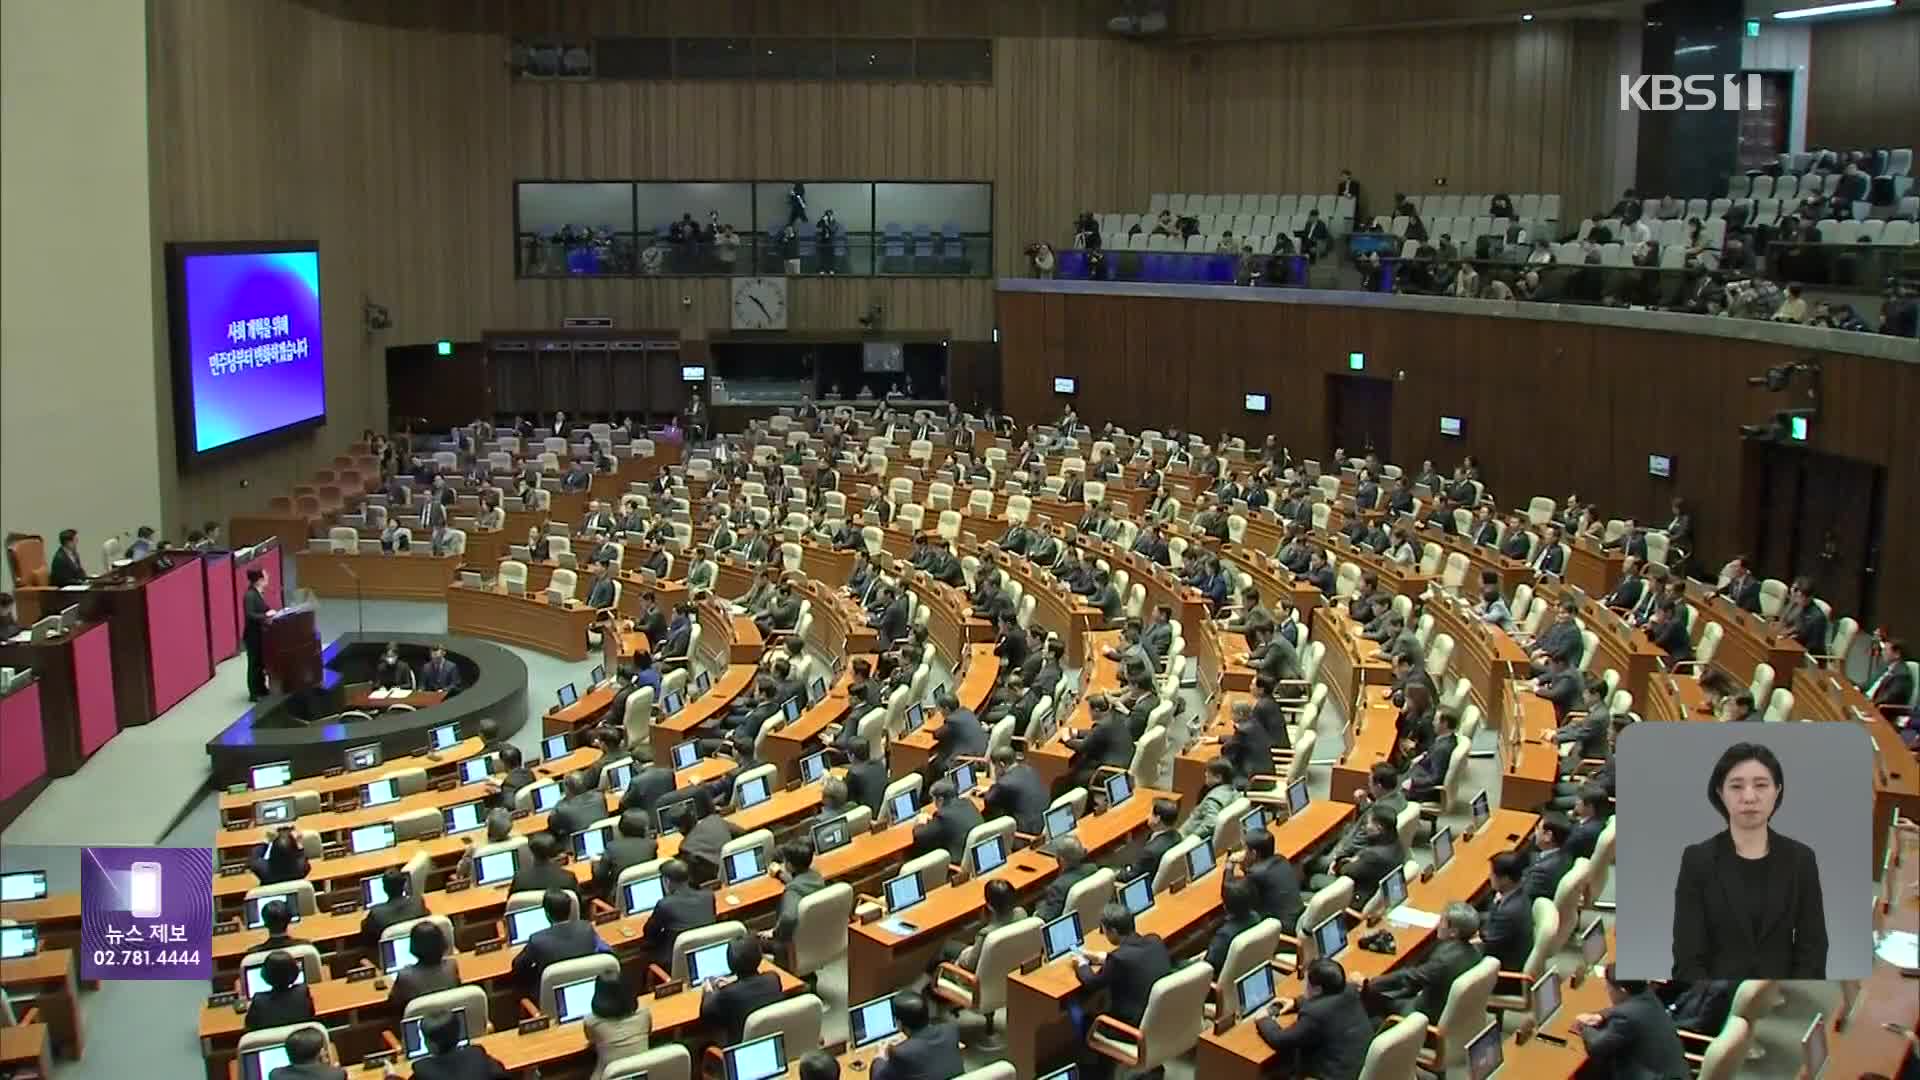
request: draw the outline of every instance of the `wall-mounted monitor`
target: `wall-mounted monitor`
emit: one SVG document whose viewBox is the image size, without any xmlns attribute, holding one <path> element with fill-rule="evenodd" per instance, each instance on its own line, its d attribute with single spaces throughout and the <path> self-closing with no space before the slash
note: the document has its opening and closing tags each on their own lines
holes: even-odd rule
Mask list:
<svg viewBox="0 0 1920 1080">
<path fill-rule="evenodd" d="M 1077 378 L 1056 375 L 1053 379 L 1053 389 L 1056 394 L 1065 395 L 1072 395 L 1077 393 Z"/>
<path fill-rule="evenodd" d="M 1443 415 L 1439 421 L 1439 430 L 1443 436 L 1456 438 L 1463 436 L 1464 426 L 1464 419 L 1460 417 Z"/>
<path fill-rule="evenodd" d="M 1249 392 L 1244 394 L 1244 407 L 1247 412 L 1263 414 L 1269 412 L 1269 396 L 1264 393 L 1255 393 Z"/>
<path fill-rule="evenodd" d="M 681 376 L 683 381 L 692 383 L 703 382 L 707 379 L 706 367 L 702 365 L 683 365 L 681 369 Z"/>
<path fill-rule="evenodd" d="M 1662 478 L 1671 478 L 1673 474 L 1673 458 L 1669 455 L 1650 453 L 1648 457 L 1648 471 L 1651 476 Z"/>
<path fill-rule="evenodd" d="M 318 251 L 310 242 L 171 243 L 166 247 L 168 294 L 178 452 L 181 463 L 192 466 L 317 427 L 326 421 L 326 382 Z"/>
</svg>

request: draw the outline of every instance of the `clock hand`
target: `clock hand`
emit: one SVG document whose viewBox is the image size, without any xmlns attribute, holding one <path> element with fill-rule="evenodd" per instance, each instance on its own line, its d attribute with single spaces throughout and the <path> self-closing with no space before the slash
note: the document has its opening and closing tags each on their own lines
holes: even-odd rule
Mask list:
<svg viewBox="0 0 1920 1080">
<path fill-rule="evenodd" d="M 771 314 L 757 297 L 749 296 L 749 298 L 762 312 L 768 319 L 771 319 Z"/>
</svg>

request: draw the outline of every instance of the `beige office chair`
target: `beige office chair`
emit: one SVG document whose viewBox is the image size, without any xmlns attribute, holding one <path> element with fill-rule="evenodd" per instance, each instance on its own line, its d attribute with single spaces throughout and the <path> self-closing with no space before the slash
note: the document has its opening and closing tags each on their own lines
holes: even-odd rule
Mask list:
<svg viewBox="0 0 1920 1080">
<path fill-rule="evenodd" d="M 659 874 L 667 859 L 663 857 L 624 868 L 617 877 L 614 889 L 614 900 L 620 915 L 624 917 L 633 913 L 628 907 L 627 888 L 632 882 Z M 601 902 L 595 900 L 594 905 L 597 911 L 601 909 Z"/>
<path fill-rule="evenodd" d="M 442 827 L 443 819 L 439 809 L 429 807 L 400 813 L 392 818 L 397 843 L 415 840 L 437 831 Z"/>
<path fill-rule="evenodd" d="M 1553 951 L 1557 952 L 1571 937 L 1579 925 L 1579 916 L 1585 900 L 1591 876 L 1591 859 L 1583 857 L 1576 859 L 1557 884 L 1553 900 L 1559 925 L 1558 938 L 1554 943 Z"/>
<path fill-rule="evenodd" d="M 422 995 L 411 1000 L 403 1013 L 402 1021 L 439 1010 L 465 1009 L 469 1034 L 476 1037 L 492 1031 L 485 987 L 477 985 L 465 985 L 447 990 Z M 401 1049 L 399 1041 L 387 1035 L 390 1049 Z"/>
<path fill-rule="evenodd" d="M 649 965 L 651 977 L 656 984 L 671 980 L 683 980 L 687 978 L 687 959 L 690 954 L 700 948 L 724 942 L 729 942 L 746 938 L 749 932 L 745 924 L 737 921 L 726 921 L 682 932 L 675 941 L 672 953 L 670 969 L 664 971 L 657 965 Z"/>
<path fill-rule="evenodd" d="M 1278 919 L 1265 918 L 1233 937 L 1214 983 L 1213 1000 L 1205 1006 L 1209 1017 L 1237 1015 L 1238 1003 L 1235 987 L 1240 977 L 1267 963 L 1278 949 L 1284 926 Z"/>
<path fill-rule="evenodd" d="M 777 1034 L 781 1035 L 790 1055 L 796 1058 L 821 1045 L 825 1006 L 821 998 L 812 993 L 805 993 L 762 1006 L 747 1016 L 742 1027 L 742 1041 L 751 1041 Z M 710 1045 L 705 1054 L 707 1065 L 716 1071 L 724 1065 L 724 1053 L 721 1047 Z"/>
<path fill-rule="evenodd" d="M 1013 835 L 1016 830 L 1016 820 L 1010 816 L 1002 816 L 984 822 L 970 830 L 957 857 L 963 878 L 973 876 L 970 854 L 977 846 L 996 837 L 1002 838 L 1005 852 L 1011 853 L 1016 843 Z"/>
<path fill-rule="evenodd" d="M 1224 855 L 1239 849 L 1244 842 L 1243 819 L 1254 807 L 1247 795 L 1240 795 L 1223 807 L 1216 818 L 1212 836 L 1213 851 Z"/>
<path fill-rule="evenodd" d="M 1776 980 L 1750 979 L 1742 981 L 1736 988 L 1730 1011 L 1730 1019 L 1737 1018 L 1746 1020 L 1750 1026 L 1756 1026 L 1760 1019 L 1778 1007 L 1782 1000 Z M 1747 1060 L 1757 1060 L 1765 1056 L 1764 1043 L 1753 1039 L 1745 1053 Z"/>
<path fill-rule="evenodd" d="M 686 1046 L 678 1043 L 652 1048 L 640 1054 L 627 1056 L 608 1063 L 602 1077 L 606 1080 L 693 1080 L 692 1057 Z"/>
<path fill-rule="evenodd" d="M 797 924 L 791 942 L 791 955 L 785 966 L 792 973 L 811 982 L 819 973 L 847 953 L 848 923 L 853 910 L 855 894 L 851 885 L 839 881 L 809 895 L 799 903 Z"/>
<path fill-rule="evenodd" d="M 1399 1019 L 1373 1037 L 1358 1080 L 1405 1080 L 1414 1076 L 1422 1044 L 1428 1025 L 1428 1018 L 1425 1013 L 1417 1011 Z"/>
<path fill-rule="evenodd" d="M 268 900 L 277 898 L 282 899 L 293 905 L 297 913 L 303 917 L 316 914 L 318 910 L 316 893 L 312 881 L 298 880 L 256 887 L 247 891 L 243 901 L 250 906 L 257 900 L 263 904 Z"/>
<path fill-rule="evenodd" d="M 1679 1031 L 1688 1062 L 1695 1067 L 1695 1080 L 1731 1080 L 1739 1074 L 1740 1068 L 1748 1059 L 1752 1025 L 1742 1017 L 1730 1016 L 1718 1035 L 1711 1037 L 1686 1031 Z M 1690 1052 L 1697 1046 L 1699 1053 Z"/>
<path fill-rule="evenodd" d="M 1084 816 L 1088 800 L 1088 790 L 1084 787 L 1076 787 L 1065 792 L 1051 801 L 1048 806 L 1047 813 L 1051 813 L 1062 806 L 1069 806 L 1073 808 L 1076 820 Z"/>
<path fill-rule="evenodd" d="M 1103 1014 L 1096 1016 L 1087 1038 L 1087 1048 L 1129 1070 L 1152 1070 L 1188 1053 L 1195 1045 L 1205 1025 L 1204 1006 L 1212 987 L 1213 968 L 1203 961 L 1182 966 L 1154 982 L 1138 1029 Z"/>
<path fill-rule="evenodd" d="M 1189 852 L 1207 842 L 1200 837 L 1185 837 L 1162 856 L 1156 870 L 1151 884 L 1152 892 L 1157 896 L 1176 882 L 1185 881 L 1187 876 L 1186 857 Z"/>
<path fill-rule="evenodd" d="M 327 1055 L 330 1060 L 337 1058 L 329 1033 L 324 1025 L 316 1020 L 247 1032 L 241 1034 L 237 1047 L 237 1054 L 242 1057 L 249 1051 L 274 1047 L 283 1045 L 294 1032 L 306 1029 L 318 1031 L 327 1043 Z"/>
<path fill-rule="evenodd" d="M 914 794 L 916 806 L 923 803 L 922 790 L 924 779 L 921 773 L 912 773 L 890 782 L 884 790 L 881 802 L 881 813 L 887 814 L 893 801 L 901 795 L 910 792 Z M 890 824 L 899 824 L 899 821 L 890 819 Z"/>
<path fill-rule="evenodd" d="M 318 948 L 311 944 L 286 945 L 277 951 L 283 951 L 302 964 L 304 982 L 309 985 L 319 982 L 325 977 Z M 271 951 L 255 951 L 244 956 L 241 965 L 241 974 L 235 987 L 243 997 L 251 997 L 250 982 L 246 976 L 249 970 L 261 966 L 269 955 Z"/>
<path fill-rule="evenodd" d="M 1114 897 L 1116 875 L 1112 869 L 1103 867 L 1084 877 L 1070 888 L 1065 899 L 1064 910 L 1078 912 L 1083 932 L 1089 933 L 1100 925 L 1100 916 L 1105 907 Z"/>
<path fill-rule="evenodd" d="M 379 945 L 374 954 L 375 964 L 384 952 L 385 943 L 389 941 L 400 941 L 402 948 L 407 948 L 406 943 L 415 925 L 430 922 L 437 926 L 445 937 L 448 949 L 447 958 L 454 959 L 456 940 L 451 919 L 443 915 L 430 914 L 418 918 L 406 920 L 388 927 L 380 934 Z"/>
<path fill-rule="evenodd" d="M 641 686 L 629 695 L 626 702 L 622 722 L 626 732 L 628 744 L 635 756 L 645 759 L 651 755 L 650 738 L 651 720 L 654 712 L 656 695 L 653 686 Z"/>
<path fill-rule="evenodd" d="M 1464 779 L 1471 743 L 1465 739 L 1458 739 L 1452 754 L 1437 799 L 1432 801 L 1416 801 L 1411 804 L 1420 807 L 1421 817 L 1432 820 L 1457 813 L 1462 804 Z"/>
<path fill-rule="evenodd" d="M 990 932 L 981 944 L 972 972 L 955 963 L 942 963 L 929 990 L 932 995 L 955 1009 L 965 1009 L 982 1015 L 989 1038 L 993 1030 L 995 1014 L 1007 1006 L 1007 979 L 1027 960 L 1042 956 L 1043 919 L 1029 917 Z M 980 1046 L 982 1040 L 974 1040 L 971 1045 Z"/>
<path fill-rule="evenodd" d="M 1298 968 L 1301 943 L 1313 928 L 1335 913 L 1352 907 L 1355 883 L 1349 877 L 1339 876 L 1309 897 L 1295 926 L 1295 935 L 1281 933 L 1280 944 L 1273 956 L 1284 964 Z"/>
<path fill-rule="evenodd" d="M 760 853 L 759 860 L 762 867 L 769 866 L 773 860 L 775 848 L 774 834 L 769 829 L 759 829 L 744 834 L 725 843 L 721 850 L 721 881 L 725 881 L 725 868 L 730 858 L 741 852 L 758 849 Z"/>
<path fill-rule="evenodd" d="M 1419 1068 L 1428 1072 L 1444 1074 L 1453 1067 L 1464 1063 L 1467 1044 L 1486 1024 L 1489 1000 L 1499 969 L 1499 960 L 1488 956 L 1474 967 L 1458 976 L 1450 988 L 1447 1003 L 1437 1025 L 1427 1026 L 1425 1040 L 1417 1059 Z"/>
<path fill-rule="evenodd" d="M 1532 942 L 1522 971 L 1497 971 L 1494 985 L 1487 999 L 1487 1006 L 1496 1013 L 1525 1012 L 1530 1008 L 1529 988 L 1543 973 L 1565 939 L 1559 914 L 1553 901 L 1538 897 L 1532 903 Z"/>
<path fill-rule="evenodd" d="M 1128 770 L 1135 788 L 1158 787 L 1168 762 L 1168 736 L 1166 727 L 1160 723 L 1147 728 L 1138 742 Z M 1170 709 L 1170 704 L 1163 704 L 1160 709 Z"/>
<path fill-rule="evenodd" d="M 559 987 L 586 979 L 594 979 L 604 975 L 620 976 L 619 960 L 610 953 L 597 953 L 592 955 L 561 961 L 549 965 L 541 972 L 537 1002 L 522 1000 L 522 1010 L 525 1018 L 530 1019 L 543 1014 L 556 1017 L 560 1015 Z"/>
</svg>

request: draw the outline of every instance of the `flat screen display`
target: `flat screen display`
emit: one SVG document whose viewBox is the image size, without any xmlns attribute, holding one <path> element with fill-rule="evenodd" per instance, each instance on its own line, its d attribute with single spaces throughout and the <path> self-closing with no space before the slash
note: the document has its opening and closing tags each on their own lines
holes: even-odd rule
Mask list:
<svg viewBox="0 0 1920 1080">
<path fill-rule="evenodd" d="M 1262 393 L 1244 393 L 1244 400 L 1246 412 L 1263 414 L 1269 412 L 1269 395 Z"/>
<path fill-rule="evenodd" d="M 1648 454 L 1648 469 L 1650 475 L 1661 478 L 1671 478 L 1673 474 L 1673 462 L 1671 456 L 1659 454 Z"/>
<path fill-rule="evenodd" d="M 1454 437 L 1459 437 L 1463 434 L 1464 426 L 1463 418 L 1451 416 L 1441 416 L 1439 422 L 1440 432 L 1443 436 Z"/>
<path fill-rule="evenodd" d="M 169 244 L 169 316 L 172 333 L 178 439 L 181 460 L 188 463 L 220 451 L 235 449 L 257 438 L 317 427 L 326 420 L 325 363 L 318 250 L 316 245 L 275 243 Z"/>
<path fill-rule="evenodd" d="M 1056 394 L 1069 395 L 1077 393 L 1077 379 L 1072 377 L 1056 376 L 1053 379 L 1053 389 Z"/>
<path fill-rule="evenodd" d="M 683 365 L 681 369 L 681 377 L 684 382 L 703 382 L 706 378 L 706 369 L 704 365 Z"/>
</svg>

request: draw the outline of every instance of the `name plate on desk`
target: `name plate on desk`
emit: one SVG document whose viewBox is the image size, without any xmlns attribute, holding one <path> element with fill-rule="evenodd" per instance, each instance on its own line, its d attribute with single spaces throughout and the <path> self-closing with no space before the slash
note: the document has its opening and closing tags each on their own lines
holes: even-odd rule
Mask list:
<svg viewBox="0 0 1920 1080">
<path fill-rule="evenodd" d="M 222 826 L 222 830 L 228 832 L 233 832 L 242 831 L 247 829 L 253 827 L 250 822 L 242 821 L 225 822 Z"/>
<path fill-rule="evenodd" d="M 361 1067 L 365 1071 L 376 1071 L 384 1069 L 398 1060 L 398 1053 L 394 1051 L 387 1051 L 368 1055 L 363 1059 Z"/>
<path fill-rule="evenodd" d="M 433 781 L 431 786 L 433 790 L 440 792 L 452 791 L 457 786 L 458 780 L 457 776 L 449 776 Z"/>
<path fill-rule="evenodd" d="M 536 1033 L 547 1030 L 552 1025 L 552 1018 L 543 1016 L 521 1022 L 517 1028 L 517 1032 L 522 1035 Z"/>
<path fill-rule="evenodd" d="M 345 775 L 346 770 L 345 765 L 331 767 L 325 770 L 322 775 L 325 778 L 331 778 Z"/>
<path fill-rule="evenodd" d="M 475 954 L 484 954 L 499 951 L 506 946 L 506 939 L 497 937 L 478 943 L 475 948 Z"/>
<path fill-rule="evenodd" d="M 229 1006 L 238 1001 L 240 996 L 237 991 L 212 994 L 207 1000 L 207 1007 L 214 1008 Z"/>
<path fill-rule="evenodd" d="M 328 909 L 329 913 L 335 915 L 348 915 L 361 910 L 361 903 L 355 899 L 331 905 Z"/>
<path fill-rule="evenodd" d="M 216 935 L 232 933 L 237 933 L 241 928 L 241 922 L 238 919 L 215 923 L 212 928 L 212 933 Z"/>
<path fill-rule="evenodd" d="M 673 996 L 681 992 L 687 985 L 687 980 L 671 980 L 659 985 L 656 989 L 654 995 L 656 1000 Z"/>
<path fill-rule="evenodd" d="M 232 795 L 245 795 L 249 790 L 249 786 L 245 783 L 235 783 L 227 786 L 226 793 Z"/>
<path fill-rule="evenodd" d="M 532 812 L 530 808 L 517 808 L 511 811 L 511 819 L 517 821 L 529 817 Z"/>
<path fill-rule="evenodd" d="M 450 894 L 466 890 L 472 887 L 472 883 L 471 879 L 459 878 L 449 880 L 445 886 L 443 891 Z"/>
<path fill-rule="evenodd" d="M 616 921 L 621 917 L 619 911 L 614 910 L 597 913 L 592 917 L 592 925 L 602 925 Z"/>
<path fill-rule="evenodd" d="M 231 864 L 222 866 L 219 871 L 219 876 L 224 877 L 230 877 L 239 876 L 248 872 L 248 867 L 244 864 Z"/>
<path fill-rule="evenodd" d="M 347 982 L 352 983 L 370 981 L 377 977 L 379 973 L 378 969 L 373 967 L 357 967 L 350 970 L 347 976 Z"/>
</svg>

